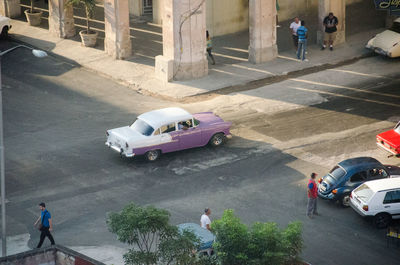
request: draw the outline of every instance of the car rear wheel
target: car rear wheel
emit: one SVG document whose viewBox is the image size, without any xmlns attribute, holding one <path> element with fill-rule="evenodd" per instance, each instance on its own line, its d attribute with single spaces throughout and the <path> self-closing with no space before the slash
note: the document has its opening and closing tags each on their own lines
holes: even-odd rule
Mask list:
<svg viewBox="0 0 400 265">
<path fill-rule="evenodd" d="M 377 214 L 374 218 L 374 225 L 378 228 L 385 228 L 390 224 L 391 220 L 391 216 L 389 214 L 385 213 L 379 213 L 381 214 Z"/>
<path fill-rule="evenodd" d="M 225 137 L 223 133 L 216 133 L 218 134 L 214 134 L 211 138 L 209 142 L 211 146 L 212 146 L 216 147 L 222 145 L 224 143 Z"/>
<path fill-rule="evenodd" d="M 8 39 L 8 26 L 7 26 L 3 27 L 3 28 L 1 32 L 1 39 L 6 40 Z"/>
<path fill-rule="evenodd" d="M 348 193 L 344 194 L 341 198 L 340 202 L 341 202 L 342 207 L 349 207 L 350 205 L 350 193 Z"/>
<path fill-rule="evenodd" d="M 146 152 L 145 156 L 148 161 L 152 162 L 157 160 L 158 159 L 160 155 L 160 151 L 158 150 L 153 150 Z"/>
</svg>

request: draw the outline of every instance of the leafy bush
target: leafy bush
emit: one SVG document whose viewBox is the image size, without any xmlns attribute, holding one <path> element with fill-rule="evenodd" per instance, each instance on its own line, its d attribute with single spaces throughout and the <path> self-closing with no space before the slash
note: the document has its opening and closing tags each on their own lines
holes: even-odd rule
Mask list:
<svg viewBox="0 0 400 265">
<path fill-rule="evenodd" d="M 199 240 L 192 232 L 188 231 L 179 232 L 176 226 L 169 225 L 169 220 L 170 214 L 165 210 L 156 208 L 152 206 L 142 207 L 135 204 L 131 203 L 118 213 L 112 213 L 108 216 L 107 223 L 109 230 L 117 235 L 118 240 L 133 246 L 124 256 L 125 264 L 130 265 L 172 264 L 189 265 L 195 265 L 199 258 L 192 252 L 197 249 L 199 245 Z"/>
<path fill-rule="evenodd" d="M 225 210 L 222 218 L 213 222 L 211 226 L 216 235 L 216 242 L 214 246 L 218 259 L 222 265 L 264 265 L 295 264 L 299 261 L 298 256 L 301 252 L 302 248 L 302 238 L 301 233 L 302 227 L 300 222 L 290 223 L 286 229 L 279 229 L 275 223 L 255 223 L 249 228 L 241 222 L 239 218 L 235 216 L 233 210 Z"/>
</svg>

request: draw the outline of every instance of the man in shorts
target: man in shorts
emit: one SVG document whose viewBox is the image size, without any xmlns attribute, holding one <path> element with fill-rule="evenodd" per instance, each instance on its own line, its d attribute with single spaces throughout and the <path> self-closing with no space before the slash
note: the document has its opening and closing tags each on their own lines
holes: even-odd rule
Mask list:
<svg viewBox="0 0 400 265">
<path fill-rule="evenodd" d="M 335 39 L 337 30 L 338 20 L 336 16 L 335 17 L 331 11 L 328 16 L 324 18 L 323 23 L 323 24 L 325 27 L 324 42 L 322 47 L 321 50 L 324 50 L 327 46 L 328 41 L 329 43 L 329 48 L 332 52 L 333 50 L 333 43 Z"/>
</svg>

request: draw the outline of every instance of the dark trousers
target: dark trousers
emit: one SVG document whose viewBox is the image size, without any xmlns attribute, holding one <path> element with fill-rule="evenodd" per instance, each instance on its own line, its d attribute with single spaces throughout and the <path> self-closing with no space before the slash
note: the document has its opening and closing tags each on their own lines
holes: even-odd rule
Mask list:
<svg viewBox="0 0 400 265">
<path fill-rule="evenodd" d="M 215 64 L 215 60 L 212 54 L 212 48 L 207 48 L 207 52 L 212 61 L 213 66 Z"/>
<path fill-rule="evenodd" d="M 51 243 L 51 245 L 54 245 L 55 243 L 54 239 L 49 230 L 49 227 L 45 227 L 43 226 L 41 230 L 40 240 L 37 246 L 37 248 L 40 248 L 42 245 L 46 236 L 48 237 Z"/>
<path fill-rule="evenodd" d="M 297 50 L 298 46 L 298 36 L 296 35 L 292 35 L 294 45 L 296 48 Z"/>
</svg>

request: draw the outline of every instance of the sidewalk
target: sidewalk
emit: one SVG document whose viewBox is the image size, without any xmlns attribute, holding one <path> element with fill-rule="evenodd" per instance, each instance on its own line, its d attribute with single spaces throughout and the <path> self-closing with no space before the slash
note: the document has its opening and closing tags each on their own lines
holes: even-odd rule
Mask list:
<svg viewBox="0 0 400 265">
<path fill-rule="evenodd" d="M 188 81 L 177 81 L 165 83 L 155 78 L 154 69 L 154 56 L 144 63 L 137 54 L 125 61 L 111 59 L 102 49 L 102 38 L 98 40 L 100 48 L 87 48 L 82 46 L 78 39 L 61 39 L 50 35 L 46 29 L 30 26 L 25 22 L 18 20 L 12 20 L 13 27 L 10 33 L 11 38 L 21 41 L 54 54 L 99 74 L 111 78 L 140 92 L 159 96 L 174 100 L 178 100 L 187 97 L 212 92 L 220 93 L 225 88 L 237 87 L 234 91 L 246 90 L 246 85 L 261 79 L 267 83 L 280 77 L 290 74 L 318 70 L 318 68 L 331 67 L 337 64 L 341 64 L 370 55 L 372 53 L 364 48 L 367 41 L 382 29 L 359 33 L 348 38 L 346 43 L 335 47 L 334 51 L 325 50 L 321 51 L 319 45 L 309 45 L 307 57 L 310 62 L 301 62 L 296 59 L 295 50 L 286 51 L 279 54 L 278 58 L 266 63 L 257 65 L 247 62 L 248 51 L 244 49 L 216 45 L 218 41 L 214 42 L 217 65 L 209 65 L 209 75 L 200 79 Z M 237 52 L 241 56 L 233 56 L 225 54 L 224 50 Z M 227 59 L 233 59 L 233 63 L 228 63 Z M 133 48 L 135 53 L 135 45 Z"/>
</svg>

